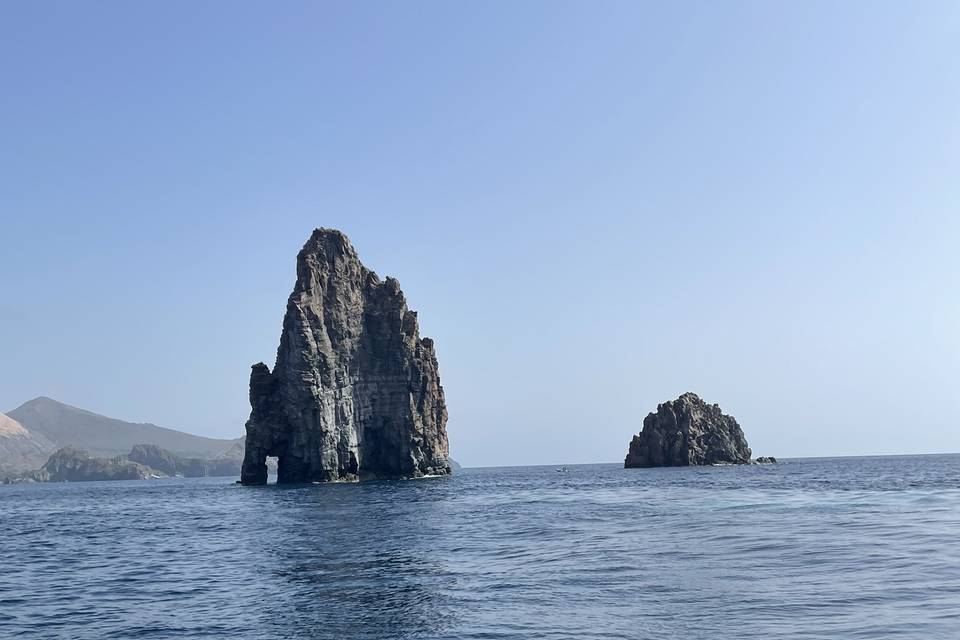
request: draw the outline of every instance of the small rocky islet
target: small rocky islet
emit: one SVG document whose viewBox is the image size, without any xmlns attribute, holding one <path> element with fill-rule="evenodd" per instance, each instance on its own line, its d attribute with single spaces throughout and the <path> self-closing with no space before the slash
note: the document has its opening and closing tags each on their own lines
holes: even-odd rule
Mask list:
<svg viewBox="0 0 960 640">
<path fill-rule="evenodd" d="M 694 393 L 688 392 L 676 399 L 659 404 L 656 411 L 649 413 L 644 420 L 641 432 L 632 438 L 624 463 L 624 468 L 673 467 L 712 465 L 768 464 L 778 462 L 772 457 L 761 457 L 751 461 L 752 453 L 742 429 L 734 417 L 723 413 L 717 404 L 708 404 Z"/>
</svg>

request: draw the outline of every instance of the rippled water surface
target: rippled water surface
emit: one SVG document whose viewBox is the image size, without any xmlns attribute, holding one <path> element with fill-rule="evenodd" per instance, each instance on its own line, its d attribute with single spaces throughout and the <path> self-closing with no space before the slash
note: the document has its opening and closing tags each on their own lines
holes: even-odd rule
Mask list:
<svg viewBox="0 0 960 640">
<path fill-rule="evenodd" d="M 108 638 L 758 638 L 960 638 L 960 456 L 937 456 L 792 460 L 776 466 L 627 470 L 614 465 L 572 466 L 566 474 L 547 467 L 466 470 L 451 478 L 347 485 L 241 488 L 228 479 L 0 486 L 0 637 L 93 639 Z"/>
</svg>

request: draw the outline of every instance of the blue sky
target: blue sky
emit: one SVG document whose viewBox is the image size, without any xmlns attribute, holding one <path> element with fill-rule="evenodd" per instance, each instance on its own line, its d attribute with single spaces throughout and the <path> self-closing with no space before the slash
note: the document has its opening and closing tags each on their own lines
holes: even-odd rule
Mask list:
<svg viewBox="0 0 960 640">
<path fill-rule="evenodd" d="M 0 410 L 42 394 L 109 415 L 223 437 L 239 436 L 246 416 L 249 364 L 273 361 L 298 249 L 317 225 L 343 229 L 371 269 L 398 277 L 426 335 L 435 337 L 449 406 L 452 455 L 469 465 L 618 461 L 655 405 L 691 389 L 739 419 L 756 454 L 791 456 L 960 451 L 960 59 L 960 6 L 949 2 L 492 2 L 488 3 L 10 2 L 0 4 L 0 240 Z"/>
</svg>

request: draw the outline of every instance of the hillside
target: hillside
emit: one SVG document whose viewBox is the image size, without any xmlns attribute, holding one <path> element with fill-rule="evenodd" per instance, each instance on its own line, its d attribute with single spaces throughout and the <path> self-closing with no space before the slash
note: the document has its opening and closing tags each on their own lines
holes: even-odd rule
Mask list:
<svg viewBox="0 0 960 640">
<path fill-rule="evenodd" d="M 39 397 L 29 401 L 7 414 L 31 434 L 45 439 L 51 446 L 40 461 L 40 465 L 53 450 L 65 447 L 73 447 L 84 450 L 94 457 L 110 457 L 127 454 L 134 445 L 145 443 L 153 444 L 179 455 L 203 458 L 218 457 L 234 445 L 235 440 L 206 438 L 147 423 L 131 423 L 111 418 L 65 404 L 46 397 Z M 6 459 L 5 452 L 0 449 L 0 466 Z"/>
<path fill-rule="evenodd" d="M 0 473 L 6 472 L 36 469 L 45 463 L 49 455 L 56 449 L 55 445 L 42 435 L 30 432 L 18 422 L 4 414 L 0 413 Z"/>
</svg>

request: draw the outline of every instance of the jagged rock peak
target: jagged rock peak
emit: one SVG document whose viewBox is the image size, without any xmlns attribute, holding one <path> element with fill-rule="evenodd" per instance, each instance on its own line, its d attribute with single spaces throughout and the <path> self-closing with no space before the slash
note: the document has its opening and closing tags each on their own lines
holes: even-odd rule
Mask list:
<svg viewBox="0 0 960 640">
<path fill-rule="evenodd" d="M 746 464 L 750 462 L 751 451 L 742 430 L 736 420 L 731 416 L 723 414 L 718 405 L 706 403 L 695 394 L 687 392 L 676 400 L 662 403 L 644 419 L 642 431 L 631 440 L 624 467 L 650 467 L 725 464 Z"/>
<path fill-rule="evenodd" d="M 278 456 L 278 482 L 343 481 L 387 477 L 415 477 L 450 473 L 445 425 L 447 417 L 433 341 L 419 336 L 417 313 L 408 309 L 398 281 L 389 277 L 382 281 L 361 263 L 348 238 L 340 231 L 322 228 L 315 230 L 297 257 L 297 280 L 289 298 L 274 371 L 261 362 L 252 367 L 250 383 L 251 415 L 248 424 L 241 481 L 245 484 L 264 484 L 267 477 L 266 456 Z"/>
</svg>

